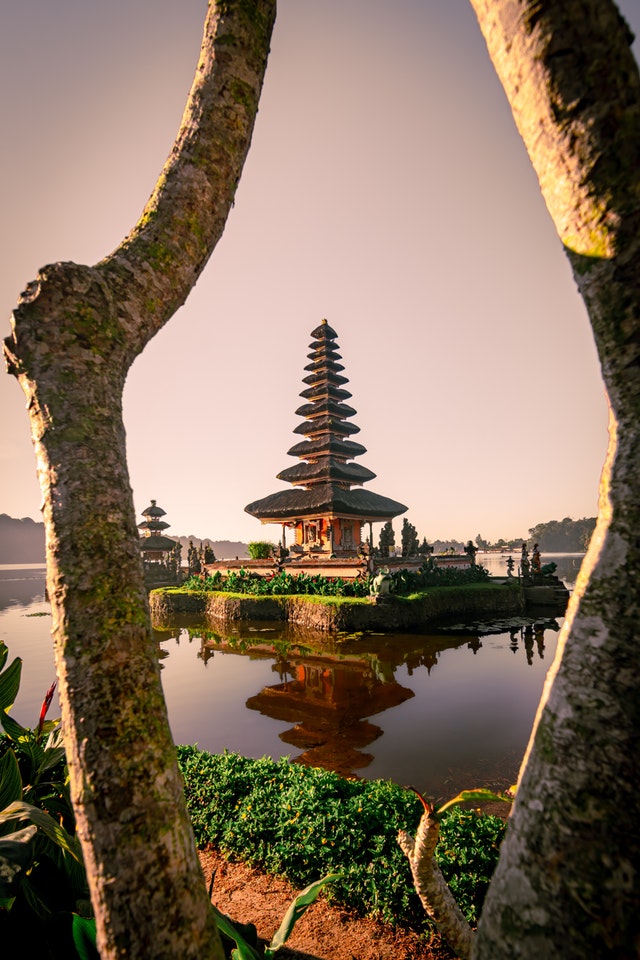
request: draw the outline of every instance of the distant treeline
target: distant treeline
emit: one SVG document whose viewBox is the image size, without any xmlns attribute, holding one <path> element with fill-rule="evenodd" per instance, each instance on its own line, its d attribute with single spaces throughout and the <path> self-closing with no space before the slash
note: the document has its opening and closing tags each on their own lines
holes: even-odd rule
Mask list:
<svg viewBox="0 0 640 960">
<path fill-rule="evenodd" d="M 528 530 L 528 537 L 511 540 L 500 539 L 492 543 L 486 540 L 479 534 L 475 539 L 476 546 L 481 550 L 492 549 L 500 549 L 504 551 L 509 551 L 519 549 L 525 539 L 530 547 L 537 542 L 541 551 L 549 553 L 570 553 L 586 551 L 596 522 L 596 518 L 584 518 L 576 520 L 567 517 L 560 521 L 555 520 L 537 524 Z"/>
<path fill-rule="evenodd" d="M 596 518 L 584 518 L 576 520 L 567 517 L 560 521 L 555 520 L 538 524 L 528 530 L 528 536 L 508 540 L 501 538 L 493 542 L 486 539 L 479 533 L 473 538 L 473 542 L 478 550 L 499 550 L 505 552 L 519 551 L 524 541 L 531 547 L 538 542 L 541 551 L 549 553 L 573 553 L 586 551 L 596 523 Z M 461 552 L 466 548 L 463 543 L 455 539 L 428 541 L 426 537 L 421 541 L 415 527 L 404 517 L 400 536 L 402 556 L 418 556 L 422 554 L 427 556 L 431 550 L 436 553 Z M 382 556 L 386 556 L 396 548 L 395 533 L 391 522 L 387 522 L 382 528 L 377 553 Z"/>
<path fill-rule="evenodd" d="M 575 521 L 567 517 L 560 521 L 552 521 L 538 524 L 529 530 L 529 538 L 532 543 L 537 542 L 542 552 L 566 553 L 586 551 L 596 523 L 596 518 L 583 518 Z"/>
</svg>

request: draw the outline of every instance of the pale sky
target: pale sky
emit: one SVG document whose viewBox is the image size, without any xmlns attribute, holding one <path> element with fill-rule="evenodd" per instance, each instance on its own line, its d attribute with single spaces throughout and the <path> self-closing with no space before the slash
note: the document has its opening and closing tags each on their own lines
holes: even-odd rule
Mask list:
<svg viewBox="0 0 640 960">
<path fill-rule="evenodd" d="M 606 448 L 606 403 L 591 329 L 468 0 L 281 0 L 253 143 L 224 236 L 186 304 L 137 359 L 126 385 L 125 408 L 130 476 L 138 515 L 153 497 L 167 511 L 168 534 L 227 539 L 277 539 L 280 528 L 264 526 L 244 512 L 244 505 L 286 486 L 275 475 L 296 461 L 285 453 L 292 446 L 311 330 L 324 318 L 336 329 L 365 453 L 358 461 L 378 474 L 366 488 L 409 505 L 408 518 L 426 538 L 520 537 L 540 521 L 596 515 L 598 482 Z M 197 60 L 206 0 L 15 0 L 0 7 L 0 122 L 4 144 L 0 161 L 0 201 L 3 224 L 0 295 L 6 325 L 19 293 L 42 265 L 61 259 L 92 264 L 112 250 L 136 222 L 174 140 Z M 0 374 L 0 513 L 39 519 L 40 498 L 24 400 L 16 380 Z M 626 0 L 618 5 L 639 36 L 640 3 Z"/>
</svg>

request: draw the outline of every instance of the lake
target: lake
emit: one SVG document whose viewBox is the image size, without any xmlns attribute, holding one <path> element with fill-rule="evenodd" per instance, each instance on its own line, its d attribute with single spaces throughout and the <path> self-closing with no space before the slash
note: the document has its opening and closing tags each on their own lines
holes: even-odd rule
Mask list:
<svg viewBox="0 0 640 960">
<path fill-rule="evenodd" d="M 539 617 L 444 631 L 436 635 L 376 635 L 340 644 L 301 636 L 274 624 L 249 624 L 222 633 L 184 619 L 170 631 L 156 632 L 163 683 L 173 737 L 177 743 L 194 743 L 214 753 L 229 749 L 250 756 L 288 757 L 365 778 L 386 778 L 413 785 L 428 795 L 445 798 L 473 785 L 504 789 L 515 781 L 547 671 L 553 659 L 562 618 Z M 0 566 L 0 638 L 8 644 L 10 657 L 23 657 L 23 680 L 13 713 L 22 724 L 36 724 L 43 695 L 54 678 L 49 607 L 44 596 L 44 567 Z M 558 572 L 571 588 L 582 557 L 570 555 L 554 558 L 560 564 Z M 494 556 L 477 558 L 495 574 L 504 573 L 504 558 Z"/>
</svg>

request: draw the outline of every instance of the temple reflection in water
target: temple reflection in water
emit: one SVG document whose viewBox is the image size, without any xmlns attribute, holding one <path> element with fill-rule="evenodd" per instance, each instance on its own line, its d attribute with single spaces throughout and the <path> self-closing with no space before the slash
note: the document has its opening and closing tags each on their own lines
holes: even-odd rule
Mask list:
<svg viewBox="0 0 640 960">
<path fill-rule="evenodd" d="M 298 762 L 333 770 L 345 776 L 355 776 L 372 762 L 374 754 L 366 749 L 383 734 L 383 729 L 371 719 L 406 702 L 415 696 L 415 691 L 397 681 L 396 670 L 402 665 L 407 678 L 420 668 L 430 674 L 444 650 L 464 647 L 476 655 L 482 647 L 482 639 L 475 633 L 432 637 L 403 636 L 362 638 L 337 645 L 329 642 L 326 649 L 311 647 L 279 637 L 272 643 L 267 629 L 260 634 L 225 636 L 204 630 L 199 655 L 206 663 L 217 651 L 227 654 L 239 654 L 255 659 L 273 659 L 271 667 L 280 682 L 265 685 L 260 691 L 245 700 L 246 707 L 274 720 L 289 724 L 288 728 L 278 734 L 280 740 L 302 751 L 292 759 Z M 543 653 L 542 630 L 528 625 L 510 630 L 511 650 L 518 651 L 520 640 L 529 664 L 535 636 L 540 657 Z"/>
<path fill-rule="evenodd" d="M 247 707 L 263 714 L 292 724 L 291 728 L 280 735 L 280 739 L 304 751 L 295 760 L 311 765 L 325 767 L 347 776 L 369 764 L 374 756 L 361 750 L 379 737 L 383 730 L 367 719 L 400 704 L 414 696 L 412 691 L 402 686 L 394 678 L 386 679 L 377 676 L 368 660 L 336 660 L 330 657 L 293 657 L 288 660 L 286 670 L 290 677 L 278 684 L 267 686 L 258 694 L 247 699 Z"/>
</svg>

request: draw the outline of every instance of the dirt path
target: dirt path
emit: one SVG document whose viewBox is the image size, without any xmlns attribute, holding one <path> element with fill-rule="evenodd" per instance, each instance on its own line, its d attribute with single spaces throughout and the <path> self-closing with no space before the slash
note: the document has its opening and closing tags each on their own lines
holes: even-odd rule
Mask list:
<svg viewBox="0 0 640 960">
<path fill-rule="evenodd" d="M 345 910 L 329 905 L 321 897 L 298 922 L 287 946 L 277 954 L 284 960 L 454 960 L 454 955 L 436 936 L 428 940 L 411 931 L 394 929 L 387 925 L 360 918 Z M 260 936 L 268 941 L 277 929 L 296 891 L 287 882 L 240 863 L 232 863 L 223 859 L 212 847 L 199 853 L 207 886 L 215 870 L 213 901 L 219 909 L 233 919 L 246 923 L 254 923 Z"/>
</svg>

